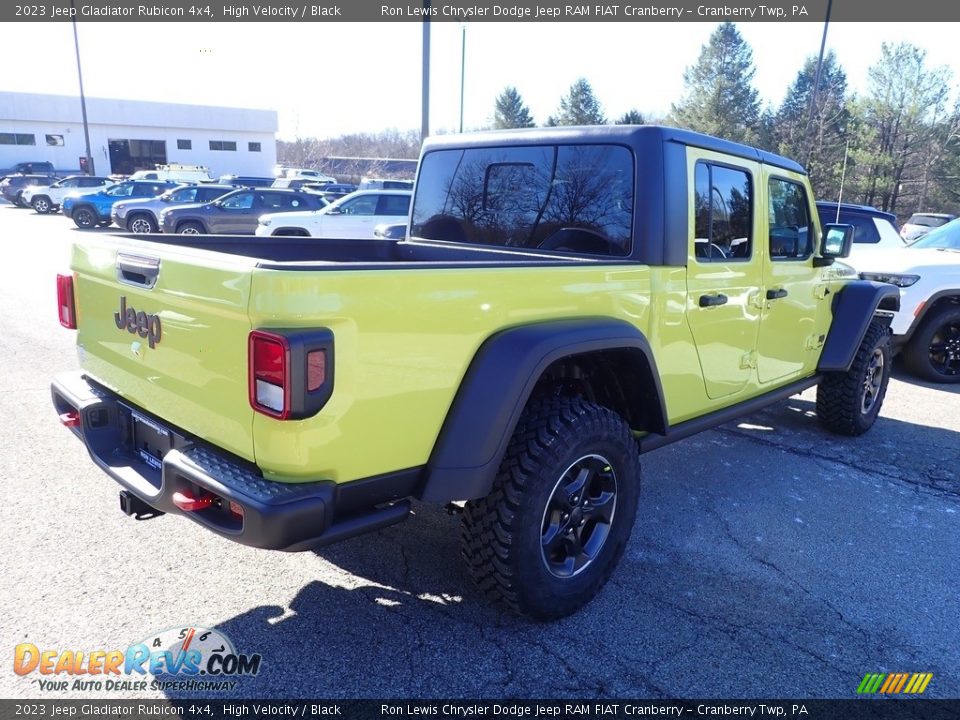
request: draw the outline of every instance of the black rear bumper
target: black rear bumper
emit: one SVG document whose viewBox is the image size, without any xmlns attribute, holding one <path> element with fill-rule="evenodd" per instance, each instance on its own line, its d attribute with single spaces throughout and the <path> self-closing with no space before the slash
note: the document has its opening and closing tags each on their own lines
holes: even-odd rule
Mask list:
<svg viewBox="0 0 960 720">
<path fill-rule="evenodd" d="M 266 480 L 256 466 L 222 452 L 144 412 L 76 372 L 57 376 L 51 386 L 54 407 L 62 419 L 71 414 L 78 419 L 70 429 L 83 441 L 95 463 L 130 493 L 154 509 L 167 513 L 184 515 L 224 537 L 253 547 L 291 551 L 305 550 L 385 527 L 405 519 L 409 511 L 409 497 L 416 494 L 420 476 L 419 468 L 339 485 L 331 481 L 283 483 Z M 214 498 L 208 507 L 185 512 L 174 503 L 174 494 Z M 133 446 L 136 431 L 146 437 L 145 450 Z M 163 446 L 162 453 L 149 445 Z"/>
</svg>

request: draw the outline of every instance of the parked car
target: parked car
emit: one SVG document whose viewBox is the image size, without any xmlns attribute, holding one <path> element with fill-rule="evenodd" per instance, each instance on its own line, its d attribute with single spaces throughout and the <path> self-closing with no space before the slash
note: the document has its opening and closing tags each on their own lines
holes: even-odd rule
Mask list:
<svg viewBox="0 0 960 720">
<path fill-rule="evenodd" d="M 408 217 L 412 192 L 400 190 L 388 191 L 358 191 L 338 200 L 321 210 L 313 212 L 292 212 L 263 215 L 256 229 L 257 236 L 306 236 L 326 238 L 359 239 L 376 239 L 373 228 L 382 223 L 396 223 L 399 219 Z"/>
<path fill-rule="evenodd" d="M 209 183 L 213 182 L 207 167 L 198 165 L 189 165 L 177 163 L 158 165 L 154 170 L 142 170 L 134 172 L 129 179 L 134 180 L 167 180 L 182 183 Z"/>
<path fill-rule="evenodd" d="M 165 233 L 200 234 L 254 234 L 260 215 L 271 212 L 305 210 L 314 211 L 324 207 L 324 201 L 317 195 L 296 190 L 245 188 L 228 193 L 215 201 L 203 204 L 194 204 L 170 208 L 160 213 L 160 230 Z"/>
<path fill-rule="evenodd" d="M 915 213 L 901 226 L 900 235 L 906 242 L 911 242 L 931 231 L 933 229 L 944 225 L 952 220 L 956 219 L 956 215 L 940 213 Z"/>
<path fill-rule="evenodd" d="M 111 213 L 113 204 L 124 199 L 151 198 L 178 186 L 178 183 L 159 181 L 138 181 L 126 180 L 97 192 L 74 195 L 70 194 L 65 197 L 61 206 L 63 215 L 71 218 L 80 229 L 88 229 L 97 225 L 107 226 L 112 223 Z"/>
<path fill-rule="evenodd" d="M 43 174 L 21 174 L 6 176 L 0 183 L 0 195 L 8 201 L 20 207 L 28 207 L 23 204 L 22 195 L 22 191 L 30 185 L 48 185 L 61 179 L 53 175 Z"/>
<path fill-rule="evenodd" d="M 278 178 L 298 178 L 305 179 L 310 182 L 337 183 L 336 179 L 317 170 L 305 168 L 296 168 L 277 165 L 274 169 L 275 176 Z"/>
<path fill-rule="evenodd" d="M 302 177 L 281 177 L 275 179 L 270 187 L 278 188 L 301 189 L 307 188 L 314 189 L 326 187 L 329 183 L 319 182 L 314 178 Z"/>
<path fill-rule="evenodd" d="M 945 383 L 960 383 L 960 218 L 931 231 L 909 245 L 898 249 L 877 252 L 855 265 L 862 279 L 891 283 L 900 289 L 900 305 L 891 322 L 893 349 L 900 351 L 908 369 L 915 374 L 930 381 Z"/>
<path fill-rule="evenodd" d="M 229 175 L 223 175 L 218 178 L 217 183 L 239 187 L 269 188 L 273 186 L 275 178 L 269 177 Z"/>
<path fill-rule="evenodd" d="M 32 174 L 55 175 L 56 171 L 52 163 L 48 161 L 30 161 L 18 163 L 11 168 L 0 171 L 0 178 L 17 174 Z"/>
<path fill-rule="evenodd" d="M 896 215 L 868 206 L 827 201 L 817 201 L 816 205 L 821 225 L 836 223 L 852 225 L 854 229 L 853 242 L 849 262 L 854 265 L 857 259 L 865 253 L 871 253 L 875 249 L 902 248 L 905 244 L 895 227 Z"/>
<path fill-rule="evenodd" d="M 71 192 L 90 190 L 103 187 L 114 183 L 110 178 L 99 176 L 73 175 L 46 185 L 29 185 L 21 191 L 21 200 L 24 205 L 32 207 L 37 213 L 44 214 L 58 210 L 65 196 Z"/>
<path fill-rule="evenodd" d="M 204 203 L 213 201 L 237 189 L 233 186 L 225 185 L 203 184 L 205 185 L 187 185 L 176 187 L 154 198 L 118 202 L 114 204 L 111 213 L 111 220 L 121 228 L 137 233 L 157 233 L 160 225 L 159 216 L 162 211 L 178 205 Z"/>
<path fill-rule="evenodd" d="M 391 189 L 404 190 L 412 190 L 414 184 L 413 180 L 393 179 L 369 178 L 362 178 L 358 189 L 363 190 Z"/>
<path fill-rule="evenodd" d="M 318 193 L 331 203 L 349 194 L 358 190 L 358 186 L 353 184 L 337 183 L 320 183 L 322 184 L 312 183 L 304 186 L 303 189 Z"/>
</svg>

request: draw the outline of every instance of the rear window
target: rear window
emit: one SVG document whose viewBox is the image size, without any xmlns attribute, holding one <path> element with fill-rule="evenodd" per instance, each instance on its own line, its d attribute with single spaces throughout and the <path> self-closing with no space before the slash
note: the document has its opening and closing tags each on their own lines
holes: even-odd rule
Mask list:
<svg viewBox="0 0 960 720">
<path fill-rule="evenodd" d="M 908 224 L 918 225 L 932 228 L 939 227 L 949 222 L 950 218 L 948 217 L 940 217 L 931 215 L 919 214 L 915 214 L 908 220 Z"/>
<path fill-rule="evenodd" d="M 634 187 L 634 166 L 632 153 L 627 147 L 612 145 L 550 146 L 485 148 L 434 151 L 424 157 L 412 215 L 412 235 L 423 239 L 453 241 L 480 245 L 562 251 L 570 253 L 624 257 L 630 254 Z"/>
</svg>

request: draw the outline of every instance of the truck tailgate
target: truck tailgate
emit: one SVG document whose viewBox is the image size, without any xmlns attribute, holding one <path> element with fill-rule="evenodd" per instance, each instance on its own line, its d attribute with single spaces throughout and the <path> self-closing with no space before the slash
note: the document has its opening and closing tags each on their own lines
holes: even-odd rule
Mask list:
<svg viewBox="0 0 960 720">
<path fill-rule="evenodd" d="M 253 411 L 248 400 L 247 374 L 248 306 L 252 269 L 256 260 L 169 245 L 100 237 L 75 243 L 72 258 L 78 325 L 78 350 L 82 368 L 94 380 L 166 422 L 203 438 L 248 460 L 254 461 L 251 427 Z"/>
</svg>

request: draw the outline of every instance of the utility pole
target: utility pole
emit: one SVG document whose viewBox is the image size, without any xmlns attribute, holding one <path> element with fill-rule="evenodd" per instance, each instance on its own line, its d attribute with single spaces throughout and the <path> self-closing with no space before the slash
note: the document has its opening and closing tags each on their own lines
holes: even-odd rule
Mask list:
<svg viewBox="0 0 960 720">
<path fill-rule="evenodd" d="M 807 145 L 807 155 L 805 165 L 809 165 L 812 152 L 813 143 L 811 142 L 810 133 L 814 109 L 818 98 L 820 80 L 825 47 L 833 0 L 828 0 L 826 13 L 823 30 L 821 44 L 816 69 L 815 78 L 808 111 L 808 116 L 804 134 L 804 138 Z"/>
<path fill-rule="evenodd" d="M 83 83 L 79 49 L 76 19 L 75 4 L 75 0 L 70 0 L 72 22 L 79 84 L 82 116 L 85 144 L 86 172 L 91 175 L 95 175 L 95 169 L 91 149 Z"/>
<path fill-rule="evenodd" d="M 423 0 L 424 15 L 423 26 L 422 55 L 422 108 L 421 131 L 421 143 L 425 141 L 429 135 L 429 96 L 430 74 L 430 21 L 429 16 L 431 5 L 431 0 Z"/>
</svg>

